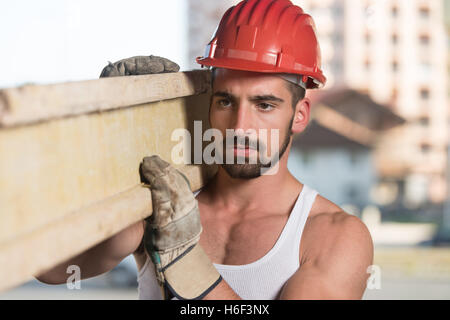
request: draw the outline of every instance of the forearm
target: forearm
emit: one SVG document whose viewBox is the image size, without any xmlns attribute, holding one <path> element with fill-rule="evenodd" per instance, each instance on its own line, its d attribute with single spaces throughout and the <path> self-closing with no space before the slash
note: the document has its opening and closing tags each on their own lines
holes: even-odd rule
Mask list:
<svg viewBox="0 0 450 320">
<path fill-rule="evenodd" d="M 69 266 L 75 266 L 79 268 L 80 272 L 80 279 L 82 280 L 97 276 L 113 269 L 122 259 L 116 259 L 112 257 L 110 252 L 104 250 L 110 246 L 110 242 L 114 240 L 109 239 L 102 243 L 52 268 L 37 276 L 36 279 L 44 283 L 54 285 L 66 283 L 67 279 L 71 276 L 72 273 L 68 273 Z"/>
<path fill-rule="evenodd" d="M 46 284 L 56 285 L 65 283 L 70 275 L 67 272 L 69 266 L 74 265 L 78 266 L 82 265 L 83 255 L 84 257 L 85 253 L 79 255 L 61 263 L 55 266 L 50 269 L 43 272 L 35 277 L 37 280 Z"/>
<path fill-rule="evenodd" d="M 82 253 L 65 261 L 54 267 L 34 277 L 40 281 L 49 284 L 63 284 L 71 274 L 67 274 L 68 267 L 72 265 L 79 267 L 81 272 L 80 279 L 86 279 L 108 272 L 127 256 L 133 253 L 139 245 L 143 232 L 142 222 L 138 222 Z"/>
</svg>

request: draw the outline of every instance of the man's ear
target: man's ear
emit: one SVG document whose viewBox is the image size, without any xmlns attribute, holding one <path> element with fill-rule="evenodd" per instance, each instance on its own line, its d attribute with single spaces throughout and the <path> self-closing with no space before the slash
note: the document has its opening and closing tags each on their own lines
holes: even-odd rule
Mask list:
<svg viewBox="0 0 450 320">
<path fill-rule="evenodd" d="M 294 134 L 299 133 L 305 130 L 309 122 L 310 116 L 310 110 L 311 102 L 308 97 L 307 99 L 306 97 L 301 100 L 299 100 L 297 104 L 295 109 L 294 118 L 292 124 L 292 131 Z"/>
</svg>

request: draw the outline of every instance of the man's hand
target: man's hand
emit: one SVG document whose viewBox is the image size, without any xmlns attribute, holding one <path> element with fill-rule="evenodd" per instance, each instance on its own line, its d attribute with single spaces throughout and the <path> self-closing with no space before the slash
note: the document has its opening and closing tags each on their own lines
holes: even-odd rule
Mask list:
<svg viewBox="0 0 450 320">
<path fill-rule="evenodd" d="M 167 300 L 169 289 L 175 297 L 182 299 L 199 299 L 203 297 L 221 282 L 221 277 L 198 243 L 202 229 L 197 201 L 192 192 L 187 177 L 156 155 L 151 157 L 145 157 L 140 167 L 143 180 L 150 185 L 152 199 L 153 213 L 149 218 L 144 235 L 144 245 L 155 266 L 158 281 L 163 291 L 163 297 Z"/>
<path fill-rule="evenodd" d="M 168 59 L 161 57 L 151 55 L 149 56 L 138 56 L 125 59 L 118 61 L 114 63 L 109 62 L 109 64 L 103 70 L 99 78 L 108 77 L 113 77 L 124 76 L 137 75 L 154 74 L 163 73 L 178 72 L 180 68 L 176 63 Z"/>
</svg>

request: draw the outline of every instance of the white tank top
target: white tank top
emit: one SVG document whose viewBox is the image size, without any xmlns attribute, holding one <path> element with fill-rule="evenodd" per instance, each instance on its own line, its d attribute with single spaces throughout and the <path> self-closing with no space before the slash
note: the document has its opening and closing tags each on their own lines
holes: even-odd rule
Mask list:
<svg viewBox="0 0 450 320">
<path fill-rule="evenodd" d="M 241 265 L 232 265 L 214 264 L 214 265 L 223 278 L 230 286 L 242 299 L 249 300 L 272 300 L 278 297 L 284 285 L 287 281 L 298 269 L 300 265 L 299 260 L 300 241 L 305 224 L 308 216 L 318 192 L 303 183 L 303 188 L 297 199 L 292 211 L 280 235 L 275 244 L 269 252 L 258 260 L 249 264 Z M 162 296 L 156 278 L 154 270 L 154 266 L 149 257 L 147 255 L 147 260 L 137 275 L 139 299 L 161 300 Z M 198 190 L 194 193 L 195 197 L 202 190 Z"/>
</svg>

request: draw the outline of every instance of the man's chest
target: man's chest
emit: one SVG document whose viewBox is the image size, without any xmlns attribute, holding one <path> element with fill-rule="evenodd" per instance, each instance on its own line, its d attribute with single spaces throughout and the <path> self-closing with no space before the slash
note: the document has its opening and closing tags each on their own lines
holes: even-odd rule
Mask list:
<svg viewBox="0 0 450 320">
<path fill-rule="evenodd" d="M 253 214 L 243 218 L 235 214 L 227 216 L 226 212 L 218 212 L 213 208 L 209 208 L 205 206 L 199 205 L 200 213 L 203 229 L 200 241 L 201 245 L 207 254 L 214 263 L 233 265 L 239 265 L 251 263 L 261 258 L 270 251 L 278 239 L 288 219 L 288 215 L 278 214 Z"/>
</svg>

